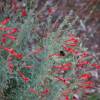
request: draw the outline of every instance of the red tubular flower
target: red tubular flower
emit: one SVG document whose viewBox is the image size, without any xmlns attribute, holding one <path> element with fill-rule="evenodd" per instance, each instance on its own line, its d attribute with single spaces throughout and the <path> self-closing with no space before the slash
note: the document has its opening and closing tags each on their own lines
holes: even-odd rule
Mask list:
<svg viewBox="0 0 100 100">
<path fill-rule="evenodd" d="M 90 63 L 91 62 L 87 61 L 78 60 L 78 62 L 77 66 L 79 67 L 83 67 L 85 65 L 89 65 Z"/>
<path fill-rule="evenodd" d="M 12 27 L 6 27 L 5 26 L 4 31 L 7 31 L 12 30 Z"/>
<path fill-rule="evenodd" d="M 5 27 L 0 27 L 0 30 L 3 31 L 10 31 L 10 30 L 12 31 L 6 34 L 11 34 L 19 31 L 18 30 L 17 28 Z"/>
<path fill-rule="evenodd" d="M 100 69 L 100 65 L 99 65 L 95 63 L 90 65 L 96 68 L 96 69 Z"/>
<path fill-rule="evenodd" d="M 62 70 L 65 71 L 71 70 L 71 68 L 69 67 L 63 67 Z"/>
<path fill-rule="evenodd" d="M 65 100 L 70 100 L 68 95 L 67 97 L 66 95 Z"/>
<path fill-rule="evenodd" d="M 72 46 L 73 47 L 74 45 L 74 47 L 77 46 L 78 42 L 79 42 L 77 38 L 76 40 L 76 37 L 72 36 L 71 36 L 68 40 L 64 41 L 68 43 L 65 45 Z"/>
<path fill-rule="evenodd" d="M 60 65 L 56 66 L 52 66 L 52 68 L 56 68 L 61 69 L 63 67 Z"/>
<path fill-rule="evenodd" d="M 6 37 L 14 41 L 16 40 L 16 37 L 15 36 L 11 36 L 7 34 L 3 34 L 3 37 Z"/>
<path fill-rule="evenodd" d="M 92 81 L 88 81 L 83 84 L 89 85 L 93 85 L 95 83 Z"/>
<path fill-rule="evenodd" d="M 5 50 L 9 53 L 14 56 L 18 59 L 22 59 L 23 57 L 24 56 L 20 53 L 16 53 L 14 49 L 12 48 L 4 48 L 4 50 Z"/>
<path fill-rule="evenodd" d="M 27 83 L 31 80 L 27 77 L 24 77 L 23 80 L 26 84 Z"/>
<path fill-rule="evenodd" d="M 59 80 L 65 82 L 65 79 L 61 77 L 55 77 Z"/>
<path fill-rule="evenodd" d="M 68 62 L 70 63 L 68 63 L 61 65 L 51 67 L 54 68 L 61 69 L 61 71 L 64 70 L 62 71 L 67 71 L 71 69 L 72 63 Z"/>
<path fill-rule="evenodd" d="M 30 69 L 33 67 L 31 66 L 25 66 L 25 68 Z"/>
<path fill-rule="evenodd" d="M 88 86 L 90 85 L 86 86 L 81 87 L 85 89 L 90 89 L 94 87 L 92 86 Z"/>
<path fill-rule="evenodd" d="M 16 56 L 16 58 L 21 59 L 23 58 L 23 55 L 20 53 L 19 52 Z"/>
<path fill-rule="evenodd" d="M 65 67 L 68 66 L 66 67 L 71 66 L 72 66 L 72 64 L 73 63 L 69 62 L 62 65 Z"/>
<path fill-rule="evenodd" d="M 78 45 L 74 43 L 73 43 L 69 44 L 66 45 L 70 46 L 74 47 Z"/>
<path fill-rule="evenodd" d="M 47 95 L 49 93 L 49 89 L 47 88 L 40 93 L 43 95 Z"/>
<path fill-rule="evenodd" d="M 66 51 L 70 53 L 75 54 L 76 52 L 73 48 L 69 48 L 64 46 L 63 47 Z"/>
<path fill-rule="evenodd" d="M 15 53 L 15 50 L 12 48 L 4 48 L 4 51 L 5 49 L 8 53 L 13 54 Z"/>
<path fill-rule="evenodd" d="M 12 29 L 13 33 L 18 32 L 18 29 L 16 28 L 14 28 Z"/>
<path fill-rule="evenodd" d="M 5 18 L 0 24 L 5 25 L 10 21 L 10 18 Z"/>
<path fill-rule="evenodd" d="M 72 63 L 70 61 L 69 63 L 63 64 L 61 69 L 64 71 L 72 70 L 71 69 Z"/>
<path fill-rule="evenodd" d="M 76 40 L 76 37 L 71 36 L 67 41 L 66 39 L 66 42 L 70 42 L 77 43 L 79 42 L 77 38 Z"/>
<path fill-rule="evenodd" d="M 28 15 L 27 14 L 27 13 L 25 8 L 23 8 L 21 14 L 23 17 Z"/>
<path fill-rule="evenodd" d="M 3 28 L 5 27 L 0 27 L 0 31 L 7 31 L 13 29 L 9 27 Z"/>
<path fill-rule="evenodd" d="M 11 63 L 9 63 L 8 66 L 10 74 L 12 74 L 14 70 L 14 65 Z"/>
<path fill-rule="evenodd" d="M 62 77 L 55 77 L 56 79 L 62 82 L 66 85 L 70 83 L 69 80 L 71 79 L 65 79 Z"/>
<path fill-rule="evenodd" d="M 18 71 L 19 76 L 22 78 L 25 83 L 27 83 L 31 80 L 27 77 L 25 77 L 25 76 L 22 72 Z"/>
<path fill-rule="evenodd" d="M 38 92 L 33 88 L 29 88 L 29 92 L 33 93 L 34 94 L 38 94 Z"/>
<path fill-rule="evenodd" d="M 91 75 L 89 74 L 84 74 L 80 76 L 81 79 L 86 80 L 91 78 Z"/>
<path fill-rule="evenodd" d="M 18 75 L 19 73 L 20 77 L 24 78 L 25 77 L 23 73 L 19 71 L 18 70 Z"/>
<path fill-rule="evenodd" d="M 18 30 L 17 28 L 13 28 L 12 30 L 11 28 L 11 32 L 7 33 L 7 35 L 13 34 L 19 31 Z"/>
<path fill-rule="evenodd" d="M 82 53 L 82 57 L 86 57 L 90 54 L 86 51 Z"/>
<path fill-rule="evenodd" d="M 14 56 L 18 55 L 17 54 L 13 48 L 4 48 L 4 50 L 5 50 L 9 53 Z"/>
<path fill-rule="evenodd" d="M 2 38 L 1 41 L 2 43 L 6 43 L 7 39 L 6 38 Z"/>
<path fill-rule="evenodd" d="M 94 87 L 94 82 L 92 81 L 86 81 L 88 82 L 84 82 L 81 87 L 85 89 L 89 89 Z"/>
</svg>

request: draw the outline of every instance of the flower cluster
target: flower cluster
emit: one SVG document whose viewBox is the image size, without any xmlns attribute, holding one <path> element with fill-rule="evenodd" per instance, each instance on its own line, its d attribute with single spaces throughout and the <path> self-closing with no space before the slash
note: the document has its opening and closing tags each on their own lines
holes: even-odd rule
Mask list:
<svg viewBox="0 0 100 100">
<path fill-rule="evenodd" d="M 72 62 L 68 62 L 58 65 L 52 66 L 51 69 L 52 67 L 52 72 L 51 72 L 54 78 L 54 80 L 58 80 L 57 81 L 62 83 L 66 86 L 67 86 L 66 90 L 63 90 L 62 91 L 63 94 L 63 91 L 67 91 L 64 93 L 65 99 L 66 100 L 70 100 L 70 94 L 74 94 L 73 95 L 73 100 L 78 100 L 79 96 L 79 90 L 81 94 L 82 90 L 84 95 L 86 89 L 91 89 L 95 87 L 95 82 L 92 81 L 92 77 L 93 77 L 91 73 L 87 71 L 86 69 L 90 69 L 91 72 L 91 68 L 92 70 L 94 66 L 97 70 L 98 69 L 100 68 L 100 65 L 93 63 L 91 63 L 90 59 L 93 59 L 92 53 L 91 55 L 88 51 L 81 50 L 83 49 L 79 47 L 80 41 L 81 40 L 77 37 L 73 35 L 70 35 L 68 39 L 64 42 L 63 46 L 62 46 L 65 51 L 66 55 L 66 57 L 70 55 L 73 59 Z M 72 71 L 73 71 L 73 72 L 72 76 L 66 78 L 67 73 Z M 76 93 L 77 95 L 77 97 L 74 96 Z M 53 56 L 56 54 L 52 54 Z M 85 69 L 86 71 L 84 72 Z M 77 88 L 72 88 L 75 87 Z M 58 57 L 60 57 L 59 55 Z M 73 61 L 74 59 L 74 63 Z M 86 59 L 87 58 L 89 59 Z"/>
</svg>

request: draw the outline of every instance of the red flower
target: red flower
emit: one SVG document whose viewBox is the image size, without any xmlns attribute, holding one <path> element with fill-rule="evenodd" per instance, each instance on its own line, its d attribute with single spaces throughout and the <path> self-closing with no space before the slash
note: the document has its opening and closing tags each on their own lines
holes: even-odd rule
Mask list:
<svg viewBox="0 0 100 100">
<path fill-rule="evenodd" d="M 10 30 L 12 31 L 6 34 L 12 34 L 19 31 L 18 30 L 17 28 L 5 27 L 0 27 L 0 30 L 3 31 L 10 31 Z"/>
<path fill-rule="evenodd" d="M 71 70 L 71 68 L 69 67 L 63 67 L 62 70 L 65 71 Z"/>
<path fill-rule="evenodd" d="M 29 88 L 29 92 L 33 93 L 34 94 L 38 94 L 38 92 L 33 88 Z"/>
<path fill-rule="evenodd" d="M 53 68 L 61 69 L 61 71 L 64 70 L 62 71 L 67 71 L 71 69 L 72 63 L 68 62 L 70 63 L 62 64 L 64 65 L 53 66 Z"/>
<path fill-rule="evenodd" d="M 56 66 L 52 66 L 52 68 L 56 68 L 61 69 L 63 67 L 60 65 Z"/>
<path fill-rule="evenodd" d="M 4 50 L 5 50 L 9 53 L 16 57 L 18 59 L 22 59 L 23 57 L 24 56 L 20 53 L 16 53 L 14 49 L 12 48 L 4 48 Z"/>
<path fill-rule="evenodd" d="M 70 61 L 69 63 L 63 64 L 62 68 L 60 68 L 64 71 L 72 70 L 71 69 L 72 63 Z"/>
<path fill-rule="evenodd" d="M 89 74 L 84 74 L 80 76 L 81 79 L 86 80 L 91 78 L 91 75 Z"/>
<path fill-rule="evenodd" d="M 8 32 L 7 35 L 13 34 L 19 31 L 18 30 L 17 28 L 14 28 L 9 30 L 11 30 L 11 32 Z"/>
<path fill-rule="evenodd" d="M 9 53 L 13 55 L 16 55 L 16 53 L 14 49 L 12 48 L 4 48 L 4 50 L 5 50 Z"/>
<path fill-rule="evenodd" d="M 19 53 L 15 56 L 19 59 L 22 59 L 23 57 L 24 56 L 20 53 Z"/>
<path fill-rule="evenodd" d="M 88 81 L 83 84 L 92 85 L 95 83 L 92 81 Z"/>
<path fill-rule="evenodd" d="M 92 81 L 87 81 L 86 83 L 85 81 L 81 87 L 87 89 L 88 88 L 89 89 L 94 87 L 94 82 Z"/>
<path fill-rule="evenodd" d="M 69 48 L 64 46 L 62 47 L 68 52 L 73 54 L 77 52 L 72 48 Z"/>
<path fill-rule="evenodd" d="M 67 96 L 66 95 L 65 100 L 69 100 L 69 96 Z"/>
<path fill-rule="evenodd" d="M 25 7 L 24 9 L 23 7 L 21 14 L 22 12 L 22 15 L 23 17 L 28 15 L 27 14 Z"/>
<path fill-rule="evenodd" d="M 18 73 L 25 83 L 27 83 L 31 80 L 27 77 L 25 77 L 25 76 L 22 72 L 18 71 Z"/>
<path fill-rule="evenodd" d="M 0 24 L 5 25 L 10 21 L 10 18 L 5 18 Z"/>
<path fill-rule="evenodd" d="M 62 82 L 66 85 L 70 83 L 69 80 L 71 79 L 65 79 L 62 77 L 55 77 L 56 79 Z"/>
<path fill-rule="evenodd" d="M 3 38 L 1 39 L 2 43 L 6 43 L 7 39 L 5 38 Z"/>
<path fill-rule="evenodd" d="M 43 95 L 45 95 L 49 93 L 49 89 L 47 88 L 40 93 Z"/>
<path fill-rule="evenodd" d="M 99 65 L 95 63 L 90 65 L 94 67 L 96 67 L 94 68 L 100 69 L 100 65 Z"/>
<path fill-rule="evenodd" d="M 70 42 L 77 43 L 79 42 L 78 39 L 75 38 L 77 37 L 71 36 L 68 41 L 67 39 L 66 42 Z"/>
<path fill-rule="evenodd" d="M 20 77 L 24 78 L 22 77 L 25 77 L 23 73 L 19 71 L 18 70 L 18 75 L 19 73 Z"/>
<path fill-rule="evenodd" d="M 10 27 L 0 27 L 0 30 L 3 31 L 7 31 L 13 29 Z"/>
<path fill-rule="evenodd" d="M 86 57 L 90 54 L 86 51 L 82 53 L 82 57 Z"/>
<path fill-rule="evenodd" d="M 15 36 L 11 36 L 7 34 L 3 34 L 3 37 L 6 37 L 14 41 L 16 40 L 16 37 Z"/>
<path fill-rule="evenodd" d="M 92 86 L 88 86 L 90 85 L 86 86 L 81 87 L 85 89 L 90 89 L 94 87 Z"/>
<path fill-rule="evenodd" d="M 73 63 L 69 62 L 62 65 L 65 67 L 68 66 L 66 67 L 71 66 L 72 66 L 72 64 Z"/>
<path fill-rule="evenodd" d="M 77 46 L 78 42 L 78 39 L 75 38 L 77 37 L 71 36 L 68 40 L 64 41 L 68 43 L 66 44 L 69 46 Z"/>
<path fill-rule="evenodd" d="M 23 80 L 26 84 L 27 83 L 31 80 L 27 77 L 24 77 Z"/>
<path fill-rule="evenodd" d="M 70 43 L 72 44 L 66 44 L 69 46 L 73 46 L 71 47 L 75 46 L 74 47 L 78 45 L 74 43 Z"/>
<path fill-rule="evenodd" d="M 14 65 L 11 63 L 8 64 L 10 74 L 12 74 L 12 73 L 14 70 Z"/>
<path fill-rule="evenodd" d="M 33 67 L 31 66 L 25 66 L 25 68 L 30 69 Z"/>
<path fill-rule="evenodd" d="M 83 67 L 85 65 L 89 65 L 90 63 L 91 62 L 87 61 L 78 60 L 78 62 L 77 66 L 79 67 Z"/>
</svg>

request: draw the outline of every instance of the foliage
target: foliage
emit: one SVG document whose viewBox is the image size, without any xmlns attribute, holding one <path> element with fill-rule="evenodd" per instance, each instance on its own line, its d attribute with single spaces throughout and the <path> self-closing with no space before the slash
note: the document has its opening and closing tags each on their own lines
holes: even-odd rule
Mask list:
<svg viewBox="0 0 100 100">
<path fill-rule="evenodd" d="M 21 1 L 17 2 L 16 0 L 14 4 L 20 8 L 13 7 L 9 9 L 10 13 L 8 11 L 9 17 L 5 15 L 3 19 L 1 19 L 0 24 L 0 86 L 2 93 L 2 97 L 0 94 L 0 98 L 4 97 L 4 99 L 11 100 L 74 100 L 74 99 L 78 100 L 84 97 L 91 99 L 87 94 L 91 94 L 93 88 L 95 93 L 96 82 L 93 78 L 95 77 L 96 80 L 99 78 L 91 72 L 96 71 L 97 76 L 100 66 L 97 62 L 93 54 L 83 45 L 83 41 L 81 39 L 78 35 L 81 34 L 76 28 L 74 22 L 75 24 L 77 20 L 81 20 L 77 15 L 73 21 L 70 19 L 73 15 L 71 13 L 67 15 L 60 13 L 59 15 L 59 10 L 57 10 L 57 4 L 50 1 L 43 0 L 44 4 L 43 8 L 41 3 L 39 1 L 31 0 L 30 1 L 24 0 L 24 4 Z M 95 95 L 92 95 L 94 100 L 96 100 Z M 81 22 L 82 27 L 84 28 L 83 22 Z M 40 7 L 38 7 L 39 3 L 40 3 Z M 19 7 L 19 3 L 21 3 Z M 26 6 L 24 5 L 26 2 Z M 31 5 L 34 4 L 34 6 Z"/>
</svg>

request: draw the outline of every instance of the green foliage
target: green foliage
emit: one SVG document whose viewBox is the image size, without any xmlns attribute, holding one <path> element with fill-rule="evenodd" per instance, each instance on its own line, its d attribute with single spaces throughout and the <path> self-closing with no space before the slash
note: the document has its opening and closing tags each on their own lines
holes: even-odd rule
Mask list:
<svg viewBox="0 0 100 100">
<path fill-rule="evenodd" d="M 92 95 L 88 96 L 88 100 L 99 100 L 100 98 L 100 96 L 97 94 L 90 94 Z"/>
</svg>

